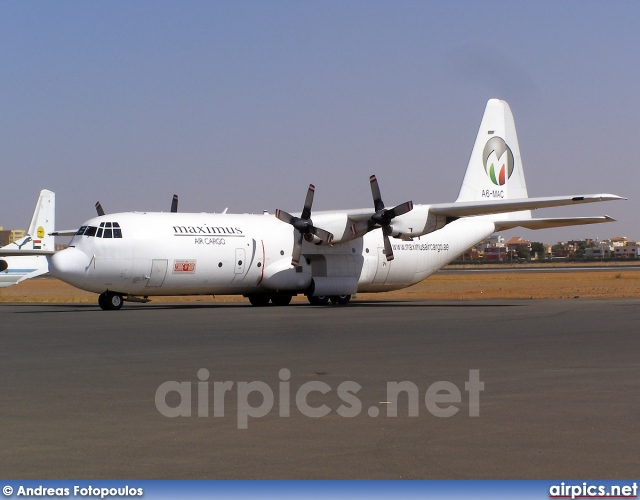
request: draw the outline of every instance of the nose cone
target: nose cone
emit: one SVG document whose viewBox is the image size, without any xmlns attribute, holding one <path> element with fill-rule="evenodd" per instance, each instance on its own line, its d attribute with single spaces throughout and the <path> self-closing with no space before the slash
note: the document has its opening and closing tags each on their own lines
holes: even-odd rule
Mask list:
<svg viewBox="0 0 640 500">
<path fill-rule="evenodd" d="M 59 279 L 75 286 L 80 287 L 85 281 L 90 259 L 85 253 L 75 248 L 68 248 L 54 254 L 50 259 L 49 266 L 50 274 Z"/>
</svg>

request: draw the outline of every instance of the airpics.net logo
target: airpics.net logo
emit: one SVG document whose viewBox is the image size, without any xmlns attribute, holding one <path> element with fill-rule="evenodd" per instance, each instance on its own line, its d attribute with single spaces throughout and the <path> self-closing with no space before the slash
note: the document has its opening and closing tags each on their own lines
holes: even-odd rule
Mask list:
<svg viewBox="0 0 640 500">
<path fill-rule="evenodd" d="M 513 173 L 514 167 L 514 157 L 512 151 L 502 138 L 494 135 L 486 144 L 483 151 L 483 163 L 487 174 L 493 184 L 500 186 L 504 186 Z"/>
<path fill-rule="evenodd" d="M 198 383 L 171 381 L 163 382 L 155 392 L 155 405 L 160 414 L 166 417 L 191 417 L 194 408 L 198 417 L 225 418 L 225 409 L 236 409 L 237 429 L 248 429 L 250 419 L 265 417 L 275 410 L 278 417 L 291 417 L 293 407 L 303 416 L 311 418 L 325 417 L 334 412 L 341 417 L 348 418 L 358 417 L 364 409 L 370 418 L 377 418 L 381 413 L 379 405 L 386 407 L 386 417 L 398 417 L 399 400 L 407 403 L 406 412 L 409 417 L 419 417 L 422 402 L 430 415 L 441 418 L 453 417 L 466 405 L 469 417 L 480 417 L 480 394 L 486 385 L 480 379 L 480 370 L 469 370 L 468 379 L 462 387 L 448 381 L 438 381 L 431 384 L 423 393 L 415 383 L 410 381 L 387 381 L 384 400 L 365 409 L 358 393 L 364 388 L 355 381 L 343 381 L 335 387 L 318 380 L 308 381 L 296 388 L 292 383 L 290 370 L 284 368 L 279 371 L 277 387 L 273 388 L 263 381 L 242 382 L 224 381 L 211 381 L 209 371 L 202 367 L 197 373 Z"/>
</svg>

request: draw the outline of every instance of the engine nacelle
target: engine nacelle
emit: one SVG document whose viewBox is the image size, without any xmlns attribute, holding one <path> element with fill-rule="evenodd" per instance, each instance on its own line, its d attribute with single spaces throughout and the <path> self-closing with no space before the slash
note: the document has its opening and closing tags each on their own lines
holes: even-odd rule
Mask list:
<svg viewBox="0 0 640 500">
<path fill-rule="evenodd" d="M 422 234 L 428 234 L 444 227 L 448 223 L 452 221 L 451 219 L 445 216 L 441 215 L 434 214 L 429 212 Z"/>
<path fill-rule="evenodd" d="M 314 224 L 332 233 L 333 237 L 332 244 L 342 243 L 354 239 L 355 237 L 350 230 L 351 224 L 346 214 L 342 213 L 343 214 L 321 214 L 313 217 Z M 322 243 L 315 235 L 313 238 L 313 243 L 318 244 Z"/>
<path fill-rule="evenodd" d="M 8 269 L 8 265 L 7 261 L 3 260 L 0 260 L 0 272 L 3 272 Z"/>
<path fill-rule="evenodd" d="M 303 262 L 297 267 L 292 267 L 290 258 L 285 258 L 277 261 L 265 267 L 262 285 L 270 290 L 293 291 L 305 291 L 311 284 L 311 268 Z"/>
</svg>

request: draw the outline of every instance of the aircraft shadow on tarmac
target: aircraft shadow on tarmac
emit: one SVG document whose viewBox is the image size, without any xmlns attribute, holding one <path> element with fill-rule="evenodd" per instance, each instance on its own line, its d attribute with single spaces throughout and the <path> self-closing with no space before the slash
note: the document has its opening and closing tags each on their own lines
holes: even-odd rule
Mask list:
<svg viewBox="0 0 640 500">
<path fill-rule="evenodd" d="M 247 303 L 190 303 L 186 304 L 182 303 L 137 304 L 124 307 L 115 313 L 125 313 L 142 312 L 146 310 L 177 310 L 200 309 L 236 309 L 240 308 L 259 311 L 283 311 L 287 308 L 310 308 L 320 311 L 334 311 L 347 309 L 370 308 L 487 308 L 521 307 L 525 304 L 497 302 L 497 303 L 483 301 L 482 303 L 466 301 L 444 303 L 439 301 L 432 302 L 418 301 L 377 301 L 355 301 L 347 305 L 341 305 L 314 306 L 304 303 L 293 303 L 284 307 L 270 306 L 255 308 Z M 73 312 L 89 312 L 93 311 L 105 314 L 100 308 L 93 304 L 31 304 L 5 304 L 22 309 L 14 312 L 18 314 L 66 313 Z M 42 309 L 33 310 L 34 306 Z"/>
</svg>

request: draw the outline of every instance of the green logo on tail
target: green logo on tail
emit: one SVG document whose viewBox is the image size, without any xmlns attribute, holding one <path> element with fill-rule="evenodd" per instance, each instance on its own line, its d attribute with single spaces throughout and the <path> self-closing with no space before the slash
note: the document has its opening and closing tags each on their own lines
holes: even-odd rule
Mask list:
<svg viewBox="0 0 640 500">
<path fill-rule="evenodd" d="M 504 185 L 513 172 L 514 168 L 514 158 L 511 150 L 502 138 L 494 136 L 486 143 L 483 152 L 483 163 L 487 174 L 493 183 L 500 186 Z M 489 161 L 492 153 L 496 153 L 493 161 Z"/>
</svg>

